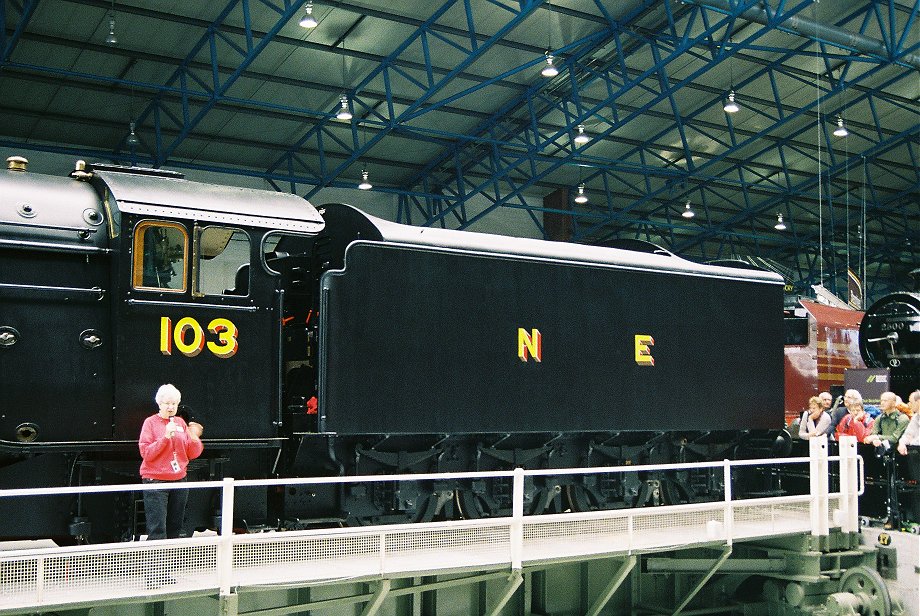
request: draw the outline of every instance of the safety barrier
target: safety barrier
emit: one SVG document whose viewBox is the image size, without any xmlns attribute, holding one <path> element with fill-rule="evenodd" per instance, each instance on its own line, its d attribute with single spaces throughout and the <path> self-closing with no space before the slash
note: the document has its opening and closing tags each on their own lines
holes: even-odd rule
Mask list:
<svg viewBox="0 0 920 616">
<path fill-rule="evenodd" d="M 642 553 L 700 545 L 730 545 L 733 541 L 795 533 L 827 534 L 832 526 L 851 533 L 859 530 L 857 498 L 863 487 L 862 467 L 853 438 L 841 444 L 839 456 L 828 457 L 826 439 L 812 439 L 810 457 L 684 464 L 494 472 L 262 480 L 190 482 L 180 486 L 193 489 L 218 488 L 222 491 L 222 527 L 218 535 L 169 540 L 0 551 L 0 612 L 42 607 L 91 605 L 98 602 L 183 593 L 228 595 L 234 588 L 270 584 L 308 585 L 314 583 L 460 571 L 506 569 L 516 571 L 530 564 L 558 562 L 591 556 Z M 234 491 L 251 487 L 494 478 L 512 479 L 513 512 L 510 517 L 377 526 L 240 534 L 233 534 Z M 725 492 L 722 501 L 665 506 L 524 516 L 525 477 L 685 471 L 696 469 L 721 469 Z M 733 497 L 733 472 L 746 466 L 809 465 L 810 493 L 804 495 L 740 499 Z M 30 496 L 174 489 L 168 484 L 0 490 L 0 498 Z M 839 462 L 840 491 L 829 492 L 828 471 L 830 463 Z"/>
</svg>

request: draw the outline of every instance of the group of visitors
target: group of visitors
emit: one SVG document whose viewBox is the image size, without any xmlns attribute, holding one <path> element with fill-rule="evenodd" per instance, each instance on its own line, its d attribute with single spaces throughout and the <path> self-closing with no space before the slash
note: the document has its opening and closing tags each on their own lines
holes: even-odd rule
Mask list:
<svg viewBox="0 0 920 616">
<path fill-rule="evenodd" d="M 799 437 L 805 439 L 826 435 L 837 440 L 844 435 L 854 436 L 859 442 L 878 447 L 895 448 L 902 455 L 906 455 L 910 445 L 920 445 L 920 389 L 911 393 L 907 405 L 893 392 L 884 392 L 880 397 L 878 407 L 866 406 L 860 392 L 850 388 L 835 403 L 830 392 L 822 392 L 808 400 L 808 410 L 803 413 L 799 425 Z"/>
<path fill-rule="evenodd" d="M 895 460 L 891 450 L 895 448 L 900 455 L 907 455 L 909 446 L 920 445 L 920 390 L 913 391 L 909 396 L 909 403 L 905 404 L 895 393 L 889 391 L 881 394 L 878 407 L 871 407 L 865 404 L 860 391 L 850 389 L 832 405 L 832 395 L 828 391 L 809 399 L 809 409 L 800 417 L 799 438 L 807 439 L 825 435 L 838 440 L 845 435 L 853 436 L 861 443 L 875 447 L 875 456 L 884 461 L 884 466 L 887 477 L 887 492 L 885 498 L 887 517 L 884 523 L 886 530 L 899 528 L 901 519 Z"/>
</svg>

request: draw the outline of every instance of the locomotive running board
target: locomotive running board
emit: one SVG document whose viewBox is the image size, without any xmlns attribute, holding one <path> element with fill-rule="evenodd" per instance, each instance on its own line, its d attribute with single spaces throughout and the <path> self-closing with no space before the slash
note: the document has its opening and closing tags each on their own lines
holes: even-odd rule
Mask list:
<svg viewBox="0 0 920 616">
<path fill-rule="evenodd" d="M 0 453 L 24 454 L 47 453 L 51 452 L 60 453 L 125 451 L 138 448 L 136 440 L 114 441 L 85 441 L 17 442 L 0 439 Z M 219 449 L 255 449 L 278 448 L 289 439 L 280 437 L 274 438 L 238 439 L 202 439 L 208 448 Z"/>
</svg>

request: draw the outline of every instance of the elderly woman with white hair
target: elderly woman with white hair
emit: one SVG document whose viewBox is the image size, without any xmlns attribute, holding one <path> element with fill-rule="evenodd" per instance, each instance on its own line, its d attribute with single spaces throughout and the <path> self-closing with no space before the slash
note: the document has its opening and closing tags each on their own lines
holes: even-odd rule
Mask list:
<svg viewBox="0 0 920 616">
<path fill-rule="evenodd" d="M 139 439 L 139 449 L 143 460 L 139 470 L 144 483 L 184 482 L 189 461 L 200 456 L 203 450 L 203 444 L 200 438 L 203 431 L 202 425 L 195 422 L 187 423 L 177 413 L 181 395 L 178 389 L 169 383 L 158 388 L 155 399 L 160 411 L 145 419 Z M 145 513 L 148 539 L 177 538 L 182 533 L 188 488 L 169 490 L 144 490 Z"/>
</svg>

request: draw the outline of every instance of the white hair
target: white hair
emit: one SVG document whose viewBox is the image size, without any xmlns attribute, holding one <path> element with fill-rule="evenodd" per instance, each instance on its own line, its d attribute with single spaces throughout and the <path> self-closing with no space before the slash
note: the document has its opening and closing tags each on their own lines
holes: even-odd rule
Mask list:
<svg viewBox="0 0 920 616">
<path fill-rule="evenodd" d="M 158 405 L 167 399 L 174 399 L 177 403 L 181 401 L 181 393 L 173 384 L 165 384 L 160 386 L 155 396 L 155 401 Z"/>
</svg>

